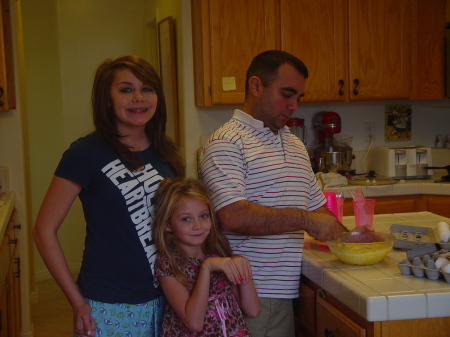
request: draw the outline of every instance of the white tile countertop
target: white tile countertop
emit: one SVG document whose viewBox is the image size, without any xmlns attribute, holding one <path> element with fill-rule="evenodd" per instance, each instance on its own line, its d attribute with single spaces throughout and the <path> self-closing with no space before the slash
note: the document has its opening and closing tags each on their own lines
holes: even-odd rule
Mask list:
<svg viewBox="0 0 450 337">
<path fill-rule="evenodd" d="M 420 179 L 402 180 L 390 185 L 368 186 L 355 185 L 351 184 L 338 188 L 343 191 L 345 198 L 352 198 L 348 191 L 357 188 L 361 188 L 366 197 L 396 196 L 403 195 L 415 195 L 419 194 L 442 195 L 450 195 L 450 182 L 434 182 L 440 179 L 440 176 L 436 178 L 434 176 L 429 179 Z M 330 189 L 334 189 L 331 186 Z"/>
<path fill-rule="evenodd" d="M 379 263 L 369 266 L 362 266 L 348 265 L 340 262 L 328 248 L 326 244 L 318 242 L 305 234 L 305 249 L 303 255 L 302 274 L 369 322 L 444 317 L 450 317 L 450 285 L 441 277 L 435 281 L 427 278 L 419 278 L 412 275 L 402 275 L 396 263 L 406 258 L 406 251 L 394 249 Z M 390 233 L 390 225 L 399 224 L 435 228 L 440 221 L 450 223 L 450 219 L 429 212 L 382 214 L 374 216 L 374 227 L 376 231 Z M 344 225 L 350 228 L 354 228 L 354 216 L 347 216 L 343 218 Z"/>
<path fill-rule="evenodd" d="M 16 197 L 15 192 L 9 192 L 4 194 L 0 194 L 0 240 L 4 236 L 8 223 L 8 222 L 13 211 L 14 210 Z"/>
</svg>

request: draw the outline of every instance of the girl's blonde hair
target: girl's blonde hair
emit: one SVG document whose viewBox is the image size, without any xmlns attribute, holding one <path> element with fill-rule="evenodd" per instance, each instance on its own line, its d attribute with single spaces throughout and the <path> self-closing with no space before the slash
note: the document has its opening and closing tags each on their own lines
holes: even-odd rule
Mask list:
<svg viewBox="0 0 450 337">
<path fill-rule="evenodd" d="M 180 200 L 184 197 L 192 198 L 204 203 L 208 206 L 212 226 L 209 234 L 202 245 L 203 252 L 207 255 L 217 255 L 222 257 L 231 256 L 232 252 L 228 240 L 219 227 L 218 221 L 212 204 L 209 198 L 207 189 L 201 180 L 197 179 L 165 178 L 160 184 L 155 196 L 155 217 L 152 226 L 152 237 L 159 255 L 167 257 L 169 265 L 175 276 L 179 281 L 185 284 L 184 275 L 178 265 L 176 264 L 174 252 L 182 253 L 177 249 L 177 238 L 170 232 L 166 231 L 166 227 L 173 212 L 179 204 Z"/>
</svg>

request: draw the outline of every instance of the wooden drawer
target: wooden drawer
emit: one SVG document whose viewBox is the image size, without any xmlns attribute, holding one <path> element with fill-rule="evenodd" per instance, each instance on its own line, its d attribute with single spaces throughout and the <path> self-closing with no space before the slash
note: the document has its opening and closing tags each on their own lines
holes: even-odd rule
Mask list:
<svg viewBox="0 0 450 337">
<path fill-rule="evenodd" d="M 366 337 L 366 330 L 355 322 L 339 311 L 333 306 L 317 295 L 316 308 L 316 337 L 327 337 Z"/>
<path fill-rule="evenodd" d="M 419 196 L 415 195 L 409 195 L 407 196 L 391 196 L 375 197 L 376 200 L 374 213 L 377 214 L 404 213 L 422 211 L 426 209 L 420 209 L 420 205 Z M 345 199 L 344 204 L 344 216 L 354 216 L 353 208 L 353 204 L 352 199 Z"/>
</svg>

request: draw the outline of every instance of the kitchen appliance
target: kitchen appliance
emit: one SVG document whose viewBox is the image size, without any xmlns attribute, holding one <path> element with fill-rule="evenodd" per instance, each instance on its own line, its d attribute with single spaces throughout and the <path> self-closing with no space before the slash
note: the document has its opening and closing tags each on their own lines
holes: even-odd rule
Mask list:
<svg viewBox="0 0 450 337">
<path fill-rule="evenodd" d="M 450 165 L 445 165 L 447 166 L 440 167 L 436 167 L 428 166 L 424 168 L 429 169 L 445 169 L 447 171 L 447 175 L 442 176 L 440 180 L 434 181 L 437 182 L 450 182 Z"/>
<path fill-rule="evenodd" d="M 431 177 L 432 171 L 429 167 L 432 163 L 431 148 L 423 146 L 384 147 L 380 146 L 373 149 L 372 169 L 378 174 L 395 179 L 425 179 Z"/>
<path fill-rule="evenodd" d="M 296 118 L 291 118 L 286 124 L 289 128 L 292 134 L 296 135 L 303 143 L 305 146 L 306 144 L 307 134 L 307 130 L 304 124 L 304 119 Z"/>
<path fill-rule="evenodd" d="M 340 115 L 335 112 L 320 112 L 314 116 L 313 121 L 314 128 L 317 133 L 317 144 L 314 148 L 313 158 L 314 168 L 316 172 L 336 172 L 343 175 L 349 171 L 352 162 L 353 156 L 351 144 L 353 137 L 344 135 L 338 135 L 341 131 L 341 120 Z"/>
</svg>

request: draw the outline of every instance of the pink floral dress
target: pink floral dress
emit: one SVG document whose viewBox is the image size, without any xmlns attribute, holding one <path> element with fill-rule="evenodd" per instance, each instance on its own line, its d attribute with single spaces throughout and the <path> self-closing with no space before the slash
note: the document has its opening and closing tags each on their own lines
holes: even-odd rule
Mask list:
<svg viewBox="0 0 450 337">
<path fill-rule="evenodd" d="M 238 303 L 232 292 L 232 284 L 222 272 L 212 272 L 210 280 L 210 291 L 207 310 L 205 317 L 203 330 L 200 332 L 192 332 L 185 326 L 169 304 L 166 305 L 160 336 L 165 337 L 184 336 L 189 337 L 193 336 L 212 337 L 252 337 L 245 323 L 243 315 Z M 177 263 L 181 268 L 186 278 L 188 284 L 187 288 L 191 294 L 201 266 L 201 260 L 194 258 L 188 258 L 185 264 L 186 259 L 177 254 L 176 259 Z M 155 277 L 164 276 L 174 276 L 169 267 L 168 261 L 166 257 L 157 257 L 155 264 Z"/>
</svg>

